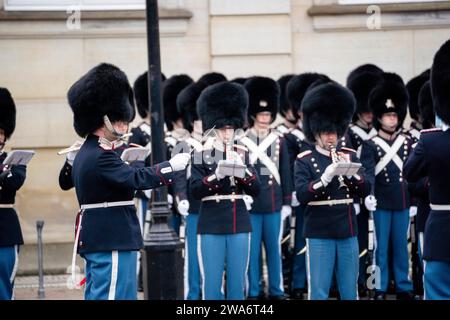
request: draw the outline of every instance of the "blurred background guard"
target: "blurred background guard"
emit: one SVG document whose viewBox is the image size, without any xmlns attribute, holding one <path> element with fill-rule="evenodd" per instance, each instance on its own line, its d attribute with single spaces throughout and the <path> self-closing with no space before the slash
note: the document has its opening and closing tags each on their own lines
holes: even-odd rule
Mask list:
<svg viewBox="0 0 450 320">
<path fill-rule="evenodd" d="M 190 187 L 189 181 L 191 174 L 192 163 L 190 163 L 186 170 L 182 172 L 184 178 L 176 182 L 176 188 L 186 195 L 185 206 L 178 206 L 178 210 L 186 221 L 185 248 L 184 283 L 185 299 L 190 300 L 201 300 L 201 278 L 198 260 L 197 241 L 197 227 L 201 201 L 195 198 Z M 189 85 L 180 92 L 177 97 L 177 106 L 179 114 L 182 116 L 183 126 L 189 133 L 184 140 L 177 145 L 177 149 L 199 152 L 203 151 L 203 145 L 202 124 L 197 112 L 197 101 L 205 85 L 197 82 Z"/>
<path fill-rule="evenodd" d="M 4 88 L 0 88 L 0 300 L 10 300 L 14 298 L 14 283 L 16 272 L 18 268 L 18 260 L 19 246 L 23 244 L 23 240 L 22 233 L 18 217 L 14 207 L 16 192 L 24 183 L 26 174 L 26 166 L 22 165 L 18 165 L 8 166 L 3 163 L 7 156 L 7 154 L 4 149 L 7 139 L 9 139 L 14 131 L 16 123 L 16 108 L 12 97 L 8 89 Z"/>
<path fill-rule="evenodd" d="M 178 75 L 175 75 L 167 79 L 163 85 L 162 100 L 164 111 L 164 116 L 165 126 L 167 130 L 165 140 L 167 146 L 168 158 L 169 158 L 178 152 L 176 148 L 178 143 L 189 137 L 189 133 L 183 126 L 182 117 L 177 108 L 177 96 L 184 88 L 193 83 L 193 80 L 187 75 L 182 74 Z M 172 204 L 172 214 L 169 221 L 172 227 L 179 236 L 180 234 L 180 227 L 182 223 L 182 217 L 178 209 L 180 207 L 181 212 L 187 212 L 186 206 L 188 206 L 185 190 L 177 188 L 177 185 L 181 186 L 186 183 L 180 180 L 183 179 L 183 174 L 179 172 L 180 173 L 175 174 L 175 181 L 169 188 L 170 201 Z"/>
<path fill-rule="evenodd" d="M 405 178 L 412 182 L 416 182 L 425 177 L 429 178 L 429 196 L 431 211 L 425 226 L 423 257 L 425 261 L 424 280 L 425 300 L 450 300 L 450 216 L 449 193 L 450 171 L 448 157 L 448 153 L 450 149 L 450 131 L 448 130 L 450 122 L 450 93 L 449 89 L 450 81 L 450 41 L 446 41 L 435 55 L 431 71 L 431 90 L 434 107 L 436 114 L 443 122 L 443 129 L 435 129 L 423 130 L 419 141 L 405 165 L 404 170 Z"/>
<path fill-rule="evenodd" d="M 306 205 L 304 213 L 304 226 L 303 230 L 307 245 L 308 299 L 313 300 L 323 300 L 328 298 L 333 276 L 336 272 L 336 279 L 341 299 L 348 300 L 356 300 L 358 296 L 357 292 L 358 266 L 358 249 L 356 215 L 353 203 L 353 197 L 362 197 L 369 191 L 362 171 L 351 176 L 335 176 L 337 162 L 359 162 L 355 151 L 344 147 L 337 153 L 336 149 L 341 138 L 345 133 L 354 113 L 355 103 L 353 95 L 349 90 L 335 83 L 330 82 L 316 86 L 307 92 L 302 102 L 303 122 L 303 129 L 308 140 L 315 141 L 315 147 L 299 154 L 295 164 L 295 182 L 296 194 L 299 202 Z"/>
<path fill-rule="evenodd" d="M 378 131 L 377 135 L 364 143 L 361 154 L 361 160 L 366 170 L 374 194 L 365 199 L 365 204 L 368 210 L 374 211 L 374 217 L 376 236 L 376 248 L 375 252 L 376 262 L 380 269 L 380 288 L 376 288 L 376 294 L 375 299 L 385 299 L 389 281 L 389 248 L 392 247 L 392 261 L 397 297 L 399 299 L 413 299 L 412 286 L 409 275 L 408 244 L 407 240 L 410 221 L 409 216 L 409 208 L 410 204 L 408 186 L 402 175 L 402 167 L 410 152 L 412 142 L 408 135 L 403 134 L 401 130 L 407 111 L 408 93 L 401 77 L 393 73 L 382 73 L 383 81 L 376 86 L 372 91 L 369 98 L 369 105 L 374 115 L 374 126 Z"/>
<path fill-rule="evenodd" d="M 349 136 L 353 147 L 357 152 L 358 157 L 360 157 L 363 142 L 377 135 L 377 131 L 373 126 L 373 114 L 369 106 L 368 100 L 371 92 L 382 79 L 382 70 L 378 67 L 372 64 L 364 64 L 354 69 L 347 77 L 347 88 L 353 92 L 356 102 L 356 110 L 353 117 L 353 121 L 349 128 Z M 364 205 L 364 199 L 356 198 L 354 204 L 357 216 L 358 228 L 358 242 L 360 253 L 360 264 L 358 282 L 358 292 L 360 297 L 367 297 L 368 290 L 366 282 L 368 276 L 367 271 L 367 266 L 372 263 L 367 259 L 368 247 L 368 236 L 369 212 Z"/>
<path fill-rule="evenodd" d="M 311 142 L 306 139 L 302 129 L 302 116 L 301 105 L 304 97 L 310 86 L 316 81 L 320 80 L 329 81 L 328 77 L 324 75 L 316 73 L 304 73 L 292 77 L 286 85 L 286 97 L 289 107 L 285 114 L 292 116 L 295 120 L 295 127 L 288 133 L 285 136 L 290 162 L 290 172 L 294 174 L 294 164 L 296 159 L 299 154 L 312 148 Z M 298 202 L 295 190 L 294 189 L 291 204 L 295 212 L 292 216 L 291 223 L 295 229 L 293 233 L 295 239 L 291 239 L 294 243 L 294 247 L 292 253 L 290 276 L 287 278 L 290 283 L 290 299 L 303 299 L 307 289 L 306 258 L 306 242 L 303 236 L 303 213 L 306 205 Z"/>
<path fill-rule="evenodd" d="M 245 282 L 249 260 L 251 222 L 244 198 L 247 195 L 254 197 L 258 195 L 260 186 L 259 179 L 255 169 L 249 164 L 249 155 L 245 147 L 235 140 L 235 130 L 243 127 L 246 121 L 248 102 L 248 94 L 240 84 L 223 82 L 214 84 L 203 91 L 198 99 L 197 108 L 202 124 L 204 132 L 216 127 L 217 136 L 203 151 L 194 153 L 191 171 L 190 186 L 194 197 L 202 201 L 200 208 L 198 224 L 198 254 L 202 279 L 202 297 L 206 300 L 219 300 L 224 298 L 222 287 L 223 274 L 226 269 L 226 300 L 241 300 L 245 298 Z M 234 169 L 225 176 L 218 165 L 223 164 L 225 159 L 241 168 L 245 168 L 245 174 L 239 177 L 233 176 L 237 173 Z"/>
<path fill-rule="evenodd" d="M 420 132 L 423 128 L 423 122 L 418 101 L 420 91 L 423 86 L 430 78 L 430 71 L 431 70 L 427 69 L 419 75 L 410 80 L 406 85 L 408 91 L 409 99 L 408 108 L 411 119 L 410 129 L 407 131 L 414 143 L 418 141 L 420 137 Z"/>
<path fill-rule="evenodd" d="M 248 118 L 250 127 L 241 141 L 249 150 L 250 158 L 250 164 L 254 166 L 259 176 L 261 185 L 259 195 L 254 197 L 250 215 L 252 226 L 249 269 L 248 274 L 249 285 L 248 294 L 248 299 L 257 299 L 260 293 L 261 263 L 261 251 L 263 243 L 266 254 L 269 285 L 268 291 L 270 299 L 285 299 L 281 259 L 281 243 L 283 232 L 283 221 L 291 215 L 292 180 L 292 174 L 290 170 L 289 155 L 284 138 L 276 129 L 270 129 L 270 125 L 275 119 L 278 112 L 280 91 L 278 83 L 270 78 L 262 77 L 252 77 L 244 83 L 249 96 Z"/>
<path fill-rule="evenodd" d="M 74 128 L 78 135 L 86 139 L 74 160 L 72 174 L 80 209 L 75 240 L 75 248 L 84 259 L 86 276 L 85 299 L 96 300 L 137 299 L 136 278 L 136 253 L 143 245 L 142 237 L 133 199 L 135 190 L 144 190 L 171 184 L 174 171 L 183 170 L 189 160 L 189 154 L 180 154 L 168 161 L 151 167 L 136 168 L 125 163 L 114 150 L 118 141 L 128 131 L 128 124 L 135 116 L 132 90 L 125 74 L 115 66 L 103 63 L 95 67 L 73 84 L 68 93 L 69 104 L 74 114 Z"/>
<path fill-rule="evenodd" d="M 292 74 L 288 74 L 280 77 L 277 81 L 280 88 L 279 106 L 279 110 L 278 114 L 282 117 L 282 122 L 276 126 L 277 130 L 284 135 L 288 133 L 293 129 L 294 129 L 297 122 L 297 119 L 293 116 L 292 111 L 289 104 L 286 93 L 287 85 L 289 81 L 294 75 Z"/>
</svg>

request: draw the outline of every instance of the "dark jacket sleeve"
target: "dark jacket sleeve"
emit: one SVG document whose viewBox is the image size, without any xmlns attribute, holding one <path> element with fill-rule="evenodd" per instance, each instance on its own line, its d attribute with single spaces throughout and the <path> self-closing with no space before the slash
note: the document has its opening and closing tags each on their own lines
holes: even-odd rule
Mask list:
<svg viewBox="0 0 450 320">
<path fill-rule="evenodd" d="M 360 159 L 365 171 L 365 180 L 369 183 L 370 193 L 371 194 L 373 193 L 375 186 L 375 173 L 376 159 L 375 154 L 376 150 L 373 142 L 369 140 L 370 141 L 364 141 L 362 145 L 361 155 Z"/>
<path fill-rule="evenodd" d="M 408 158 L 406 162 L 403 167 L 403 174 L 406 180 L 411 183 L 417 181 L 422 178 L 428 176 L 427 172 L 425 155 L 424 146 L 421 138 L 417 144 Z"/>
<path fill-rule="evenodd" d="M 63 166 L 60 172 L 59 177 L 59 184 L 61 189 L 66 191 L 69 190 L 74 187 L 74 186 L 72 178 L 72 165 L 70 165 L 68 161 L 66 161 Z"/>
<path fill-rule="evenodd" d="M 112 151 L 107 151 L 102 153 L 97 162 L 97 174 L 101 180 L 105 181 L 105 183 L 113 185 L 121 185 L 138 190 L 142 190 L 151 189 L 165 185 L 171 184 L 174 177 L 173 171 L 168 161 L 149 167 L 137 168 L 124 163 L 116 153 Z"/>
<path fill-rule="evenodd" d="M 311 171 L 307 162 L 301 159 L 297 159 L 295 163 L 295 172 L 294 176 L 295 182 L 295 189 L 297 198 L 300 203 L 305 205 L 311 201 L 318 200 L 315 196 L 320 197 L 324 196 L 321 192 L 325 192 L 325 197 L 327 194 L 326 189 L 320 179 L 316 179 L 311 175 Z"/>
<path fill-rule="evenodd" d="M 287 148 L 287 143 L 285 139 L 282 139 L 280 145 L 280 151 L 279 158 L 280 156 L 279 162 L 280 161 L 279 169 L 281 181 L 282 192 L 283 198 L 283 202 L 282 200 L 283 205 L 290 205 L 292 198 L 293 184 L 292 179 L 293 173 L 289 152 Z"/>
<path fill-rule="evenodd" d="M 4 189 L 13 190 L 11 191 L 19 190 L 20 188 L 24 183 L 26 175 L 26 166 L 22 165 L 15 165 L 10 168 L 10 173 L 5 176 L 0 183 L 0 186 Z"/>
<path fill-rule="evenodd" d="M 204 197 L 213 195 L 217 193 L 222 190 L 230 188 L 230 180 L 226 178 L 219 180 L 216 177 L 214 173 L 208 174 L 202 164 L 194 164 L 191 169 L 190 186 L 193 195 L 196 199 L 200 200 Z"/>
</svg>

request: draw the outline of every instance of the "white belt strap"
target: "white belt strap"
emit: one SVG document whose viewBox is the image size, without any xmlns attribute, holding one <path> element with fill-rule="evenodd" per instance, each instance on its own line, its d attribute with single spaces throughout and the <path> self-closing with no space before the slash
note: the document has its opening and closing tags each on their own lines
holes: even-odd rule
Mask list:
<svg viewBox="0 0 450 320">
<path fill-rule="evenodd" d="M 201 152 L 203 149 L 203 145 L 197 140 L 191 137 L 185 140 L 191 147 L 195 149 L 196 152 Z"/>
<path fill-rule="evenodd" d="M 400 158 L 397 153 L 403 144 L 406 138 L 403 136 L 399 136 L 391 147 L 384 141 L 378 137 L 374 137 L 373 140 L 380 148 L 384 150 L 386 154 L 383 157 L 377 164 L 375 168 L 375 175 L 378 175 L 387 165 L 392 160 L 400 170 L 401 172 L 403 167 L 403 162 Z"/>
<path fill-rule="evenodd" d="M 306 137 L 305 136 L 303 132 L 298 129 L 295 129 L 291 131 L 292 134 L 302 141 L 304 141 Z"/>
<path fill-rule="evenodd" d="M 124 206 L 134 206 L 135 204 L 133 200 L 129 200 L 131 201 L 124 201 L 110 202 L 106 202 L 93 204 L 89 204 L 81 205 L 81 210 L 86 210 L 90 209 L 103 208 L 113 207 Z"/>
<path fill-rule="evenodd" d="M 281 184 L 281 180 L 278 168 L 276 165 L 267 154 L 266 151 L 272 144 L 274 142 L 280 137 L 274 133 L 271 133 L 258 145 L 254 142 L 248 137 L 242 137 L 241 142 L 250 150 L 250 164 L 254 165 L 253 164 L 259 159 L 264 166 L 269 170 L 278 184 Z"/>
<path fill-rule="evenodd" d="M 175 147 L 177 143 L 177 139 L 173 137 L 169 136 L 165 138 L 165 142 L 169 144 L 170 146 Z"/>
<path fill-rule="evenodd" d="M 202 201 L 216 201 L 227 200 L 231 200 L 233 201 L 239 199 L 243 199 L 244 197 L 244 195 L 216 195 L 212 196 L 209 196 L 202 198 Z"/>
<path fill-rule="evenodd" d="M 0 208 L 14 208 L 14 204 L 0 204 Z"/>
<path fill-rule="evenodd" d="M 337 200 L 332 200 L 316 201 L 312 201 L 307 204 L 310 206 L 323 206 L 327 205 L 330 206 L 344 204 L 351 204 L 353 203 L 353 199 L 339 199 Z"/>
<path fill-rule="evenodd" d="M 369 133 L 368 133 L 357 125 L 354 125 L 350 127 L 350 130 L 357 135 L 364 141 L 368 140 L 376 136 L 377 135 L 377 131 L 373 128 L 371 129 Z"/>
<path fill-rule="evenodd" d="M 430 208 L 435 211 L 450 211 L 450 205 L 444 205 L 430 204 Z"/>
<path fill-rule="evenodd" d="M 418 140 L 420 139 L 420 131 L 414 128 L 410 130 L 410 132 L 411 136 Z"/>
</svg>

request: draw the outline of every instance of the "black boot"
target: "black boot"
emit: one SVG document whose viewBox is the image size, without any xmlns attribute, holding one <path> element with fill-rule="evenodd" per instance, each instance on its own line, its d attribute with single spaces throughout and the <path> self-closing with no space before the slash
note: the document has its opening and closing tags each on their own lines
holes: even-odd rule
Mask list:
<svg viewBox="0 0 450 320">
<path fill-rule="evenodd" d="M 397 300 L 419 300 L 421 299 L 417 296 L 412 293 L 414 292 L 409 291 L 405 291 L 403 292 L 398 292 L 396 296 L 397 298 Z"/>
<path fill-rule="evenodd" d="M 374 300 L 386 300 L 386 294 L 385 292 L 377 291 L 374 296 Z"/>
<path fill-rule="evenodd" d="M 293 289 L 290 294 L 290 299 L 297 300 L 304 300 L 304 295 L 306 292 L 305 290 L 300 288 L 295 288 L 297 289 Z"/>
</svg>

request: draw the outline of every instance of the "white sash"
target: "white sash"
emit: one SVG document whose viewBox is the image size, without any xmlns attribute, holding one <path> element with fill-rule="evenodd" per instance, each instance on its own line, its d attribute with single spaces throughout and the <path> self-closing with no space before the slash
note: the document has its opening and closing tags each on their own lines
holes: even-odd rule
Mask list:
<svg viewBox="0 0 450 320">
<path fill-rule="evenodd" d="M 278 135 L 272 132 L 258 145 L 249 138 L 245 137 L 241 138 L 241 142 L 249 149 L 250 153 L 250 164 L 254 165 L 253 164 L 259 159 L 263 165 L 267 168 L 274 177 L 274 178 L 278 184 L 281 184 L 281 181 L 278 169 L 276 165 L 267 154 L 266 151 L 279 137 Z"/>
<path fill-rule="evenodd" d="M 417 139 L 418 141 L 420 138 L 420 131 L 414 128 L 410 130 L 410 132 L 411 136 Z"/>
<path fill-rule="evenodd" d="M 197 140 L 191 137 L 190 137 L 185 140 L 192 148 L 194 148 L 196 152 L 201 152 L 203 149 L 203 145 Z"/>
<path fill-rule="evenodd" d="M 387 165 L 392 160 L 402 172 L 403 162 L 400 158 L 397 153 L 403 144 L 406 138 L 403 136 L 399 136 L 391 147 L 383 140 L 379 137 L 374 137 L 373 140 L 380 148 L 384 150 L 386 154 L 383 157 L 377 164 L 375 168 L 375 175 L 378 175 Z"/>
<path fill-rule="evenodd" d="M 291 133 L 302 141 L 306 140 L 305 139 L 305 136 L 303 132 L 298 129 L 295 129 L 291 131 Z"/>
<path fill-rule="evenodd" d="M 377 134 L 377 133 L 376 129 L 372 128 L 368 133 L 357 125 L 354 125 L 349 128 L 364 141 L 368 140 L 376 136 Z"/>
</svg>

